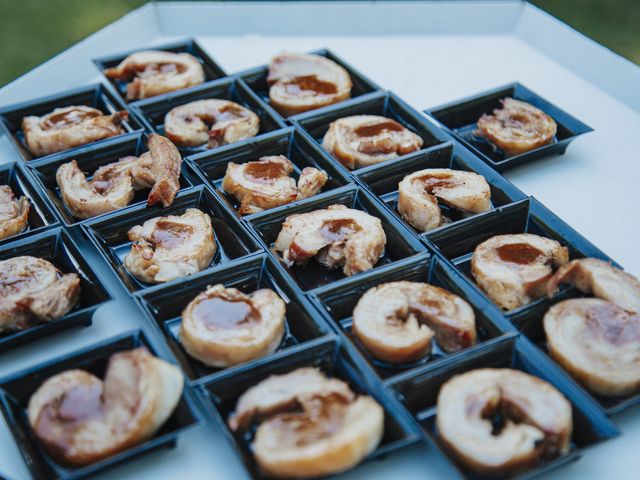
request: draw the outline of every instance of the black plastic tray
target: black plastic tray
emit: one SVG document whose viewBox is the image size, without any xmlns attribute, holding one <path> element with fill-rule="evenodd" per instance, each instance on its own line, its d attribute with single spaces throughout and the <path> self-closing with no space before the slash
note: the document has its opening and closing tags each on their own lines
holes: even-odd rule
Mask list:
<svg viewBox="0 0 640 480">
<path fill-rule="evenodd" d="M 368 362 L 381 380 L 387 381 L 397 375 L 427 364 L 435 369 L 441 360 L 466 356 L 469 352 L 504 336 L 512 328 L 499 310 L 475 291 L 447 261 L 435 256 L 430 256 L 427 252 L 381 269 L 376 272 L 368 272 L 337 287 L 331 286 L 315 290 L 311 297 L 325 318 L 343 332 Z M 453 353 L 445 353 L 434 341 L 431 353 L 418 361 L 396 365 L 373 358 L 352 332 L 352 312 L 362 295 L 370 289 L 381 284 L 400 280 L 407 281 L 426 282 L 445 289 L 461 297 L 471 305 L 475 313 L 478 338 L 475 346 Z"/>
<path fill-rule="evenodd" d="M 360 169 L 355 174 L 356 178 L 389 208 L 400 221 L 417 234 L 423 236 L 427 234 L 414 228 L 405 221 L 397 210 L 398 198 L 398 186 L 405 176 L 417 171 L 427 168 L 450 168 L 456 170 L 469 171 L 482 175 L 489 184 L 491 191 L 491 208 L 493 209 L 507 205 L 515 201 L 526 199 L 528 197 L 504 177 L 497 173 L 460 144 L 451 142 L 442 147 L 421 152 L 417 152 L 398 159 L 387 162 L 379 168 L 375 166 Z M 452 222 L 430 231 L 431 235 L 437 231 L 446 230 L 454 225 L 459 226 L 476 216 L 465 216 L 456 210 L 440 204 L 442 211 Z"/>
<path fill-rule="evenodd" d="M 222 373 L 237 367 L 217 368 L 208 366 L 190 356 L 179 341 L 179 334 L 182 312 L 189 302 L 208 287 L 221 283 L 226 287 L 236 288 L 245 293 L 249 294 L 260 288 L 269 288 L 276 292 L 286 303 L 285 325 L 285 335 L 276 352 L 283 351 L 330 333 L 330 329 L 323 319 L 319 317 L 306 298 L 298 294 L 286 280 L 271 258 L 264 254 L 239 260 L 213 272 L 191 276 L 190 281 L 171 287 L 160 286 L 149 289 L 142 294 L 138 298 L 147 316 L 153 325 L 158 327 L 189 380 L 193 383 L 210 382 Z M 256 360 L 244 363 L 250 367 Z"/>
<path fill-rule="evenodd" d="M 102 305 L 112 299 L 112 294 L 101 282 L 93 268 L 87 261 L 84 255 L 70 235 L 61 227 L 55 227 L 39 233 L 34 233 L 13 242 L 6 243 L 0 246 L 0 260 L 4 260 L 25 255 L 41 258 L 49 261 L 64 273 L 77 273 L 81 282 L 81 293 L 79 302 L 72 310 L 60 319 L 40 324 L 27 329 L 12 333 L 7 333 L 0 335 L 0 353 L 66 329 L 74 327 L 91 325 L 94 312 Z"/>
<path fill-rule="evenodd" d="M 110 83 L 113 88 L 117 93 L 122 103 L 129 103 L 126 99 L 127 82 L 119 80 L 112 80 L 107 78 L 103 73 L 105 69 L 117 66 L 123 60 L 128 56 L 138 51 L 151 50 L 158 50 L 177 53 L 188 53 L 196 57 L 203 67 L 205 75 L 205 82 L 215 80 L 227 76 L 226 72 L 222 68 L 194 39 L 186 39 L 179 41 L 166 44 L 154 45 L 142 48 L 138 48 L 128 51 L 101 57 L 93 60 L 94 63 L 100 71 L 106 82 Z"/>
<path fill-rule="evenodd" d="M 298 126 L 321 146 L 324 137 L 332 122 L 341 118 L 354 115 L 378 115 L 393 119 L 421 137 L 424 143 L 420 152 L 428 151 L 443 147 L 445 143 L 451 140 L 451 136 L 432 121 L 411 107 L 392 92 L 381 91 L 370 95 L 345 101 L 338 104 L 325 107 L 296 115 L 291 118 L 291 122 Z M 368 169 L 379 168 L 386 164 L 398 160 L 392 160 L 368 167 Z M 398 157 L 400 161 L 406 159 L 409 155 Z M 338 159 L 333 160 L 342 166 Z M 363 169 L 355 169 L 354 172 L 358 172 Z"/>
<path fill-rule="evenodd" d="M 56 94 L 4 107 L 0 111 L 0 124 L 5 130 L 7 135 L 23 160 L 28 161 L 38 158 L 47 158 L 60 152 L 40 157 L 36 157 L 30 153 L 25 144 L 21 124 L 24 117 L 31 115 L 41 116 L 49 113 L 55 109 L 75 105 L 84 105 L 98 109 L 109 115 L 120 110 L 125 110 L 125 105 L 104 85 L 100 83 L 90 85 L 70 90 Z M 142 127 L 135 116 L 130 114 L 128 120 L 122 123 L 125 133 L 142 130 Z M 81 154 L 88 146 L 101 144 L 109 139 L 105 139 L 69 149 L 64 152 L 75 154 Z"/>
<path fill-rule="evenodd" d="M 23 231 L 12 236 L 0 240 L 0 245 L 8 242 L 12 242 L 26 237 L 30 234 L 41 232 L 53 225 L 57 224 L 58 220 L 49 204 L 43 197 L 38 189 L 33 186 L 34 180 L 29 172 L 23 166 L 23 162 L 14 162 L 0 166 L 0 185 L 6 185 L 10 187 L 16 198 L 27 197 L 30 202 L 30 208 L 28 218 L 28 223 Z"/>
<path fill-rule="evenodd" d="M 471 260 L 473 252 L 477 245 L 496 235 L 523 233 L 530 233 L 556 240 L 568 248 L 570 259 L 589 257 L 599 258 L 617 265 L 614 261 L 531 196 L 530 198 L 501 207 L 487 213 L 478 215 L 467 222 L 459 225 L 453 225 L 448 229 L 426 234 L 427 242 L 435 247 L 457 267 L 475 287 L 480 293 L 486 295 L 474 281 L 471 272 Z M 505 312 L 507 316 L 515 315 L 532 308 L 546 300 L 539 299 L 527 305 Z M 561 295 L 569 287 L 563 287 L 555 296 Z"/>
<path fill-rule="evenodd" d="M 103 379 L 109 357 L 115 352 L 146 346 L 153 354 L 162 358 L 156 351 L 142 332 L 138 330 L 121 335 L 81 350 L 52 359 L 46 363 L 9 376 L 0 380 L 0 408 L 33 478 L 44 479 L 77 479 L 86 477 L 162 447 L 174 447 L 178 437 L 188 429 L 202 423 L 202 416 L 195 406 L 195 398 L 186 385 L 179 403 L 172 415 L 156 435 L 144 442 L 108 458 L 83 467 L 74 468 L 62 465 L 54 461 L 40 445 L 31 430 L 26 411 L 30 397 L 44 381 L 54 375 L 73 368 L 84 369 Z"/>
<path fill-rule="evenodd" d="M 90 178 L 97 169 L 104 165 L 115 162 L 126 156 L 139 156 L 148 150 L 146 145 L 147 135 L 142 132 L 137 132 L 104 141 L 88 147 L 79 153 L 62 152 L 40 160 L 31 161 L 27 165 L 40 189 L 47 198 L 57 215 L 64 224 L 69 226 L 86 221 L 75 217 L 71 211 L 62 200 L 62 196 L 56 180 L 56 172 L 61 165 L 76 159 L 80 169 Z M 182 190 L 193 186 L 191 179 L 195 176 L 184 161 L 180 181 Z M 129 206 L 146 204 L 149 190 L 145 189 L 137 192 Z M 92 217 L 92 219 L 103 218 L 108 213 Z"/>
<path fill-rule="evenodd" d="M 463 477 L 470 479 L 485 478 L 470 471 L 453 459 L 439 440 L 435 425 L 437 396 L 442 385 L 454 375 L 480 368 L 514 368 L 538 377 L 552 384 L 571 402 L 573 413 L 573 429 L 571 449 L 566 455 L 545 461 L 532 468 L 521 473 L 517 478 L 530 478 L 544 475 L 561 466 L 579 458 L 585 449 L 618 435 L 618 429 L 603 413 L 593 401 L 583 394 L 567 376 L 558 369 L 524 338 L 512 336 L 503 339 L 500 343 L 479 348 L 462 357 L 453 358 L 441 364 L 437 368 L 420 370 L 394 378 L 390 384 L 406 407 L 413 413 L 431 442 L 435 443 L 456 468 Z"/>
<path fill-rule="evenodd" d="M 293 177 L 297 180 L 301 171 L 306 167 L 313 167 L 325 171 L 329 178 L 321 192 L 326 192 L 353 182 L 348 173 L 334 163 L 323 150 L 294 127 L 289 127 L 265 135 L 254 141 L 226 146 L 211 152 L 206 152 L 188 157 L 188 161 L 199 174 L 204 182 L 212 186 L 219 195 L 235 213 L 239 209 L 240 205 L 236 198 L 222 190 L 222 184 L 226 171 L 228 162 L 243 163 L 256 160 L 263 156 L 276 155 L 283 155 L 290 159 L 294 166 Z M 298 203 L 293 201 L 290 205 Z"/>
<path fill-rule="evenodd" d="M 154 285 L 141 282 L 128 272 L 124 266 L 123 259 L 130 250 L 131 243 L 126 233 L 135 225 L 142 225 L 145 221 L 159 216 L 180 215 L 188 208 L 198 208 L 211 216 L 217 247 L 216 253 L 210 266 L 203 271 L 223 265 L 234 259 L 249 255 L 262 249 L 253 236 L 236 217 L 221 206 L 222 202 L 214 193 L 204 186 L 198 186 L 180 192 L 171 206 L 166 208 L 150 207 L 143 205 L 132 206 L 85 222 L 80 225 L 125 288 L 132 293 L 144 290 Z M 189 282 L 189 276 L 164 283 L 174 287 L 184 281 Z"/>
<path fill-rule="evenodd" d="M 513 83 L 495 89 L 440 106 L 425 110 L 427 114 L 434 118 L 446 128 L 460 141 L 470 148 L 485 161 L 497 170 L 502 171 L 551 154 L 563 154 L 569 143 L 578 136 L 593 130 L 593 129 L 538 95 L 519 83 Z M 557 133 L 552 143 L 521 154 L 509 156 L 489 143 L 486 139 L 474 135 L 477 121 L 483 113 L 489 114 L 500 105 L 500 100 L 506 97 L 510 97 L 530 103 L 543 111 L 556 121 L 558 128 Z"/>
<path fill-rule="evenodd" d="M 250 475 L 254 478 L 264 478 L 259 472 L 250 450 L 251 434 L 235 435 L 228 429 L 226 421 L 235 408 L 238 397 L 249 388 L 271 375 L 286 373 L 298 368 L 312 366 L 319 368 L 328 375 L 345 380 L 355 392 L 372 396 L 382 405 L 385 411 L 385 432 L 379 447 L 368 456 L 367 460 L 380 457 L 401 448 L 412 444 L 420 439 L 421 433 L 417 425 L 385 386 L 381 385 L 348 345 L 341 342 L 339 338 L 330 337 L 317 340 L 274 355 L 218 378 L 200 385 L 199 389 L 206 413 L 215 420 L 229 442 L 235 447 L 235 451 Z"/>
<path fill-rule="evenodd" d="M 364 211 L 381 220 L 387 241 L 384 254 L 372 270 L 374 270 L 388 264 L 411 256 L 426 249 L 419 239 L 411 234 L 403 225 L 380 205 L 363 190 L 355 185 L 349 185 L 327 193 L 302 201 L 295 205 L 279 207 L 250 217 L 245 220 L 250 224 L 272 256 L 277 259 L 280 265 L 295 282 L 301 290 L 308 291 L 327 284 L 347 278 L 342 272 L 341 268 L 329 269 L 312 260 L 305 266 L 298 266 L 286 267 L 279 254 L 273 250 L 274 243 L 286 218 L 293 214 L 309 212 L 327 207 L 334 204 L 342 204 L 348 207 Z M 363 273 L 348 277 L 355 278 Z"/>
<path fill-rule="evenodd" d="M 308 53 L 325 57 L 342 66 L 349 74 L 351 78 L 353 86 L 351 92 L 351 98 L 359 97 L 382 89 L 381 87 L 345 61 L 327 49 L 319 49 Z M 269 104 L 269 88 L 266 82 L 268 74 L 269 64 L 253 68 L 236 73 L 236 75 L 243 79 L 246 83 L 260 98 Z"/>
<path fill-rule="evenodd" d="M 247 108 L 257 114 L 260 120 L 260 129 L 257 137 L 242 140 L 234 144 L 243 144 L 255 142 L 261 135 L 286 126 L 283 120 L 269 105 L 264 102 L 241 80 L 235 77 L 227 77 L 215 81 L 170 93 L 138 101 L 131 107 L 141 120 L 147 129 L 164 135 L 164 120 L 167 113 L 174 108 L 193 101 L 207 99 L 219 99 L 233 101 Z M 178 147 L 183 154 L 187 155 L 219 149 L 208 149 L 206 145 L 196 147 Z"/>
</svg>

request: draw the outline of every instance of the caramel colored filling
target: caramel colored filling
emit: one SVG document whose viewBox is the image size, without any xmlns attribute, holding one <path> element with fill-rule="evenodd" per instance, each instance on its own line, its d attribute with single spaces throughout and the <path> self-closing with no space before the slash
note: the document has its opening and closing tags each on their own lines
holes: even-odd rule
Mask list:
<svg viewBox="0 0 640 480">
<path fill-rule="evenodd" d="M 361 227 L 353 219 L 337 219 L 333 220 L 329 220 L 325 221 L 320 230 L 321 237 L 330 242 L 337 242 L 342 240 L 353 233 L 361 230 Z"/>
<path fill-rule="evenodd" d="M 203 323 L 208 327 L 214 328 L 229 329 L 237 326 L 255 323 L 260 320 L 260 313 L 249 300 L 228 299 L 223 296 L 214 296 L 203 300 L 197 303 L 193 310 L 194 317 Z"/>
<path fill-rule="evenodd" d="M 249 162 L 245 167 L 243 173 L 246 178 L 252 181 L 260 183 L 271 183 L 277 179 L 287 175 L 281 163 L 268 161 L 266 162 Z"/>
<path fill-rule="evenodd" d="M 363 125 L 356 128 L 354 131 L 355 134 L 360 137 L 371 137 L 379 135 L 384 132 L 400 132 L 404 130 L 404 126 L 393 120 L 389 119 L 387 120 L 375 123 Z"/>
<path fill-rule="evenodd" d="M 291 95 L 298 95 L 309 92 L 318 95 L 329 95 L 337 93 L 337 86 L 333 83 L 324 81 L 319 79 L 315 75 L 299 76 L 283 84 L 286 92 Z"/>
<path fill-rule="evenodd" d="M 526 243 L 510 243 L 508 244 L 501 245 L 495 249 L 498 256 L 502 261 L 522 265 L 528 265 L 534 263 L 539 257 L 543 256 L 543 252 L 532 246 Z"/>
<path fill-rule="evenodd" d="M 77 109 L 73 109 L 62 113 L 54 114 L 45 119 L 42 126 L 46 130 L 55 130 L 65 128 L 71 125 L 74 125 L 82 122 L 88 119 L 102 116 L 102 113 L 97 111 L 88 111 Z"/>
<path fill-rule="evenodd" d="M 159 220 L 156 224 L 153 234 L 152 240 L 157 247 L 163 247 L 169 249 L 180 247 L 188 237 L 193 234 L 193 229 L 191 226 L 179 223 L 175 223 L 167 220 Z"/>
</svg>

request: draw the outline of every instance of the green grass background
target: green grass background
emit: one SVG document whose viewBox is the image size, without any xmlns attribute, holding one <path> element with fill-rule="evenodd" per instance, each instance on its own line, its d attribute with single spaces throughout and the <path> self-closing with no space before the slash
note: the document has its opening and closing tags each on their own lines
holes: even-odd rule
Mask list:
<svg viewBox="0 0 640 480">
<path fill-rule="evenodd" d="M 0 0 L 0 85 L 7 83 L 133 9 L 145 3 L 145 0 Z M 640 0 L 534 0 L 533 3 L 550 12 L 578 30 L 634 62 L 640 65 Z"/>
</svg>

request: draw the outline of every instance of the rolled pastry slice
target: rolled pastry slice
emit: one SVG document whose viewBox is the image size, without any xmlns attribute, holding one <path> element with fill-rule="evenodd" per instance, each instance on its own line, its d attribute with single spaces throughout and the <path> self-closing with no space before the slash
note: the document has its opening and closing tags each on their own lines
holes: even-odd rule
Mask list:
<svg viewBox="0 0 640 480">
<path fill-rule="evenodd" d="M 549 309 L 544 318 L 544 328 L 551 356 L 559 363 L 575 378 L 589 389 L 604 396 L 620 396 L 640 392 L 640 314 L 630 312 L 609 301 L 592 298 L 580 298 L 560 302 Z"/>
<path fill-rule="evenodd" d="M 197 209 L 189 208 L 181 215 L 170 215 L 163 217 L 156 217 L 130 229 L 128 233 L 129 240 L 133 242 L 130 252 L 124 257 L 124 266 L 130 273 L 143 282 L 152 283 L 162 283 L 193 274 L 209 266 L 217 249 L 214 233 L 209 215 Z"/>
<path fill-rule="evenodd" d="M 283 337 L 285 322 L 285 302 L 271 289 L 259 289 L 247 295 L 234 288 L 225 288 L 223 284 L 218 284 L 201 293 L 189 303 L 183 312 L 180 333 L 180 341 L 190 355 L 208 365 L 215 367 L 227 367 L 251 360 L 271 353 L 277 349 Z"/>
<path fill-rule="evenodd" d="M 394 120 L 386 117 L 374 115 L 356 115 L 338 119 L 330 124 L 329 128 L 323 139 L 322 146 L 344 165 L 351 170 L 380 163 L 419 150 L 423 144 L 422 138 Z"/>
<path fill-rule="evenodd" d="M 281 252 L 284 262 L 290 266 L 294 264 L 305 264 L 313 257 L 319 263 L 329 268 L 343 267 L 343 274 L 350 276 L 373 268 L 383 253 L 386 242 L 386 236 L 380 220 L 363 211 L 337 204 L 330 206 L 326 209 L 288 216 L 275 242 L 276 251 Z"/>
<path fill-rule="evenodd" d="M 270 65 L 267 80 L 271 105 L 282 115 L 287 116 L 322 107 L 350 98 L 352 85 L 351 78 L 345 69 L 333 61 L 321 56 L 286 53 L 273 58 Z"/>
<path fill-rule="evenodd" d="M 100 140 L 123 134 L 124 130 L 120 123 L 128 119 L 128 111 L 118 111 L 111 115 L 105 115 L 101 110 L 81 105 L 57 108 L 50 113 L 41 117 L 35 116 L 24 117 L 22 121 L 22 128 L 28 150 L 35 156 L 44 156 Z"/>
<path fill-rule="evenodd" d="M 207 144 L 209 148 L 214 148 L 258 135 L 260 125 L 259 117 L 252 111 L 232 101 L 217 99 L 207 99 L 194 101 L 174 108 L 166 114 L 164 122 L 165 134 L 177 145 L 181 147 L 195 147 Z"/>
<path fill-rule="evenodd" d="M 144 347 L 117 353 L 109 359 L 104 381 L 85 371 L 76 369 L 65 371 L 46 380 L 30 398 L 28 409 L 28 419 L 34 434 L 54 459 L 66 465 L 82 466 L 107 458 L 134 446 L 152 437 L 169 418 L 178 404 L 183 388 L 183 376 L 177 367 L 153 356 Z"/>
<path fill-rule="evenodd" d="M 383 435 L 384 423 L 384 410 L 374 399 L 368 396 L 356 396 L 343 381 L 328 378 L 315 368 L 301 368 L 284 375 L 274 375 L 248 390 L 239 399 L 235 415 L 230 420 L 231 429 L 237 430 L 243 424 L 245 429 L 249 422 L 249 415 L 266 419 L 257 427 L 252 447 L 257 462 L 262 472 L 269 476 L 280 478 L 313 478 L 338 473 L 352 468 L 377 447 Z M 239 425 L 238 419 L 244 419 Z"/>
<path fill-rule="evenodd" d="M 439 346 L 447 352 L 455 352 L 475 344 L 476 338 L 475 316 L 472 308 L 465 300 L 441 288 L 420 282 L 399 281 L 386 283 L 370 289 L 360 298 L 353 312 L 353 332 L 366 348 L 375 358 L 392 363 L 404 363 L 418 360 L 430 352 L 433 335 Z"/>
<path fill-rule="evenodd" d="M 40 322 L 48 322 L 62 317 L 72 309 L 78 302 L 80 290 L 80 280 L 77 274 L 61 274 L 59 270 L 47 260 L 29 256 L 22 256 L 0 261 L 0 333 L 26 329 Z"/>
<path fill-rule="evenodd" d="M 8 238 L 21 232 L 28 226 L 28 219 L 31 205 L 28 197 L 21 197 L 17 199 L 10 187 L 6 185 L 0 185 L 0 240 Z"/>
<path fill-rule="evenodd" d="M 223 190 L 232 195 L 241 202 L 240 213 L 245 214 L 255 213 L 278 206 L 284 205 L 298 200 L 310 197 L 318 193 L 326 183 L 328 179 L 327 173 L 312 167 L 307 167 L 302 170 L 297 186 L 295 179 L 290 176 L 294 170 L 291 161 L 283 155 L 262 157 L 258 160 L 240 164 L 229 162 L 227 168 L 222 185 Z"/>
<path fill-rule="evenodd" d="M 137 52 L 125 58 L 119 65 L 104 70 L 104 74 L 108 79 L 127 81 L 127 100 L 142 99 L 201 84 L 205 79 L 204 69 L 198 59 L 187 53 L 178 53 L 151 50 Z"/>
<path fill-rule="evenodd" d="M 541 110 L 528 103 L 508 97 L 501 100 L 502 108 L 494 110 L 491 115 L 483 114 L 477 122 L 477 133 L 504 151 L 509 156 L 517 155 L 551 143 L 557 131 L 557 125 L 555 121 Z"/>
<path fill-rule="evenodd" d="M 547 382 L 517 370 L 507 369 L 477 369 L 451 378 L 440 389 L 437 402 L 437 429 L 440 440 L 462 464 L 474 472 L 489 475 L 507 475 L 535 465 L 539 460 L 566 454 L 569 450 L 572 431 L 572 407 L 562 394 Z M 492 423 L 492 419 L 500 419 L 501 424 Z"/>
<path fill-rule="evenodd" d="M 560 268 L 549 282 L 548 289 L 549 296 L 553 295 L 560 283 L 570 283 L 580 290 L 602 299 L 611 301 L 626 310 L 633 312 L 640 312 L 640 282 L 636 277 L 613 266 L 609 263 L 595 258 L 585 258 L 572 261 Z"/>
<path fill-rule="evenodd" d="M 441 226 L 444 222 L 441 210 L 438 204 L 439 201 L 462 212 L 472 214 L 484 212 L 491 208 L 490 198 L 491 192 L 489 185 L 483 176 L 472 172 L 443 169 L 425 169 L 405 176 L 399 185 L 398 210 L 401 215 L 410 225 L 419 230 L 425 232 Z"/>
<path fill-rule="evenodd" d="M 546 294 L 547 285 L 553 274 L 553 268 L 561 266 L 568 262 L 568 250 L 557 241 L 531 234 L 497 235 L 478 245 L 473 254 L 471 262 L 471 271 L 477 283 L 498 306 L 506 310 L 511 310 L 530 303 Z"/>
</svg>

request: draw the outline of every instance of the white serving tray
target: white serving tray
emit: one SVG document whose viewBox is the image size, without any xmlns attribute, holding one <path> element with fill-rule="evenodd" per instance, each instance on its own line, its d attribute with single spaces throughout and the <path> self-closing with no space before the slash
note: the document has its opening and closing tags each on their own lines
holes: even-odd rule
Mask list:
<svg viewBox="0 0 640 480">
<path fill-rule="evenodd" d="M 91 60 L 99 56 L 194 36 L 229 73 L 267 63 L 271 55 L 283 51 L 308 51 L 327 46 L 385 88 L 391 90 L 421 110 L 517 80 L 594 128 L 594 132 L 576 139 L 563 156 L 544 159 L 510 171 L 505 175 L 527 194 L 533 195 L 635 275 L 640 275 L 640 258 L 636 247 L 640 233 L 638 206 L 640 202 L 640 162 L 638 144 L 640 137 L 640 69 L 524 1 L 367 2 L 332 3 L 164 2 L 147 4 L 84 40 L 0 90 L 0 106 L 54 93 L 101 79 Z M 245 474 L 233 452 L 214 425 L 208 425 L 181 436 L 176 449 L 156 452 L 107 472 L 100 478 L 171 479 L 245 479 Z M 90 328 L 66 332 L 0 356 L 0 372 L 2 376 L 141 326 L 140 313 L 124 291 L 118 291 L 116 301 L 99 309 Z M 614 417 L 624 435 L 587 451 L 582 459 L 549 474 L 548 478 L 637 478 L 637 447 L 640 443 L 640 408 Z M 431 447 L 417 445 L 338 477 L 347 479 L 448 478 L 456 475 Z M 0 473 L 16 480 L 30 477 L 7 426 L 0 420 Z M 0 164 L 19 158 L 7 138 L 0 139 Z M 95 256 L 100 275 L 112 275 Z"/>
</svg>

